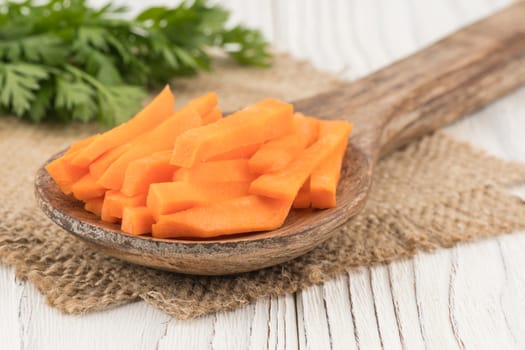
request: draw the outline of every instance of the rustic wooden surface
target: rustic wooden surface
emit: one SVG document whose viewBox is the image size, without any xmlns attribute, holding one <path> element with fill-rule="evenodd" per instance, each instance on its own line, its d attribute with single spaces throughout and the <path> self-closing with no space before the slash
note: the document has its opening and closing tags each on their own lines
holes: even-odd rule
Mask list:
<svg viewBox="0 0 525 350">
<path fill-rule="evenodd" d="M 525 349 L 525 253 L 525 234 L 515 233 L 428 254 L 419 254 L 414 258 L 372 268 L 352 270 L 333 281 L 293 295 L 265 300 L 234 312 L 222 313 L 191 321 L 176 321 L 142 302 L 84 316 L 65 316 L 48 307 L 32 285 L 15 279 L 11 268 L 0 266 L 0 348 L 5 349 L 223 349 L 292 349 L 296 348 L 323 349 L 331 347 L 335 349 Z M 378 0 L 366 1 L 354 0 L 314 1 L 229 0 L 223 2 L 235 11 L 234 19 L 260 26 L 279 49 L 310 60 L 317 66 L 353 79 L 363 76 L 402 57 L 464 25 L 495 11 L 506 4 L 506 0 Z M 522 136 L 525 129 L 525 88 L 449 128 L 450 133 L 501 157 L 525 162 L 525 143 Z M 525 198 L 525 186 L 515 190 Z"/>
</svg>

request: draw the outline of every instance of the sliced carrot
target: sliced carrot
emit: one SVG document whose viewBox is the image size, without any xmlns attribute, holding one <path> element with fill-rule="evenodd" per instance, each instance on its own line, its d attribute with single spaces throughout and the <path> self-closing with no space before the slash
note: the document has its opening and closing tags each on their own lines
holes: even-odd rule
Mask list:
<svg viewBox="0 0 525 350">
<path fill-rule="evenodd" d="M 88 170 L 85 168 L 72 165 L 65 159 L 62 157 L 60 157 L 47 164 L 45 168 L 49 174 L 60 188 L 62 192 L 66 194 L 70 194 L 72 185 L 79 180 L 88 173 Z"/>
<path fill-rule="evenodd" d="M 108 151 L 98 158 L 92 163 L 90 164 L 89 168 L 89 172 L 97 179 L 101 177 L 110 165 L 114 162 L 130 148 L 131 144 L 124 144 L 119 146 Z"/>
<path fill-rule="evenodd" d="M 293 161 L 283 169 L 277 172 L 262 175 L 252 182 L 250 189 L 250 193 L 252 194 L 293 201 L 302 185 L 307 179 L 315 168 L 329 155 L 336 150 L 342 141 L 350 135 L 352 125 L 345 121 L 322 121 L 320 127 L 319 138 L 316 142 L 306 149 Z"/>
<path fill-rule="evenodd" d="M 214 204 L 208 206 L 196 207 L 172 214 L 160 216 L 158 222 L 152 226 L 152 237 L 166 238 L 183 237 L 198 237 L 203 238 L 224 235 L 277 229 L 283 224 L 291 205 L 290 201 L 272 199 L 253 195 L 249 195 Z"/>
<path fill-rule="evenodd" d="M 100 134 L 96 134 L 77 141 L 71 145 L 64 155 L 65 159 L 70 159 L 72 155 L 81 149 L 85 148 L 97 138 L 101 135 Z"/>
<path fill-rule="evenodd" d="M 125 207 L 123 211 L 122 221 L 121 226 L 121 231 L 134 235 L 139 235 L 149 233 L 151 232 L 151 228 L 155 221 L 149 209 L 143 205 L 139 207 Z"/>
<path fill-rule="evenodd" d="M 92 198 L 94 199 L 89 199 L 85 201 L 84 208 L 85 210 L 94 214 L 99 217 L 101 216 L 103 202 L 105 197 L 101 196 L 103 197 Z"/>
<path fill-rule="evenodd" d="M 160 124 L 174 112 L 174 98 L 168 85 L 152 101 L 130 120 L 102 134 L 86 147 L 81 150 L 76 156 L 72 158 L 72 164 L 86 167 L 97 158 L 107 151 L 118 146 L 129 142 L 140 135 L 154 128 Z"/>
<path fill-rule="evenodd" d="M 102 221 L 110 223 L 116 223 L 120 221 L 120 218 L 115 217 L 110 215 L 109 212 L 110 207 L 108 206 L 104 207 L 104 205 L 102 205 L 100 218 L 101 218 Z"/>
<path fill-rule="evenodd" d="M 310 195 L 312 207 L 320 209 L 331 208 L 336 207 L 336 195 L 337 187 L 340 177 L 342 164 L 347 147 L 348 139 L 344 138 L 335 151 L 320 163 L 310 176 Z"/>
<path fill-rule="evenodd" d="M 191 168 L 181 168 L 174 173 L 173 177 L 173 181 L 185 181 L 201 183 L 213 183 L 236 182 L 252 181 L 256 176 L 250 172 L 247 159 L 233 159 L 229 160 L 212 161 L 199 163 Z"/>
<path fill-rule="evenodd" d="M 221 119 L 222 117 L 222 111 L 218 108 L 216 108 L 214 109 L 203 116 L 202 117 L 202 125 L 206 125 L 217 121 Z"/>
<path fill-rule="evenodd" d="M 182 108 L 173 113 L 174 103 L 172 94 L 167 86 L 156 98 L 130 121 L 103 134 L 95 135 L 73 143 L 63 156 L 47 165 L 46 169 L 65 193 L 72 193 L 76 198 L 84 201 L 85 210 L 100 216 L 103 221 L 120 224 L 121 230 L 135 236 L 151 232 L 154 237 L 190 237 L 201 238 L 275 229 L 283 225 L 290 208 L 333 208 L 336 204 L 336 194 L 343 160 L 352 126 L 347 121 L 322 121 L 293 112 L 293 105 L 272 99 L 262 100 L 225 118 L 217 105 L 216 93 L 209 93 L 192 100 Z"/>
<path fill-rule="evenodd" d="M 120 190 L 123 184 L 126 170 L 129 163 L 135 160 L 149 155 L 155 152 L 167 150 L 172 148 L 177 137 L 185 131 L 202 125 L 200 116 L 192 107 L 186 106 L 176 112 L 169 118 L 152 130 L 143 136 L 140 140 L 135 143 L 107 169 L 97 182 L 108 189 Z"/>
<path fill-rule="evenodd" d="M 249 165 L 250 171 L 257 174 L 261 174 L 269 172 L 274 172 L 284 168 L 288 164 L 302 151 L 317 138 L 319 129 L 319 121 L 310 117 L 305 117 L 297 112 L 294 116 L 294 127 L 293 132 L 277 139 L 272 140 L 262 145 L 256 153 L 250 158 Z"/>
<path fill-rule="evenodd" d="M 96 183 L 96 179 L 89 172 L 80 179 L 72 185 L 71 190 L 75 198 L 79 200 L 86 200 L 95 198 L 103 196 L 106 191 L 106 189 Z"/>
<path fill-rule="evenodd" d="M 287 134 L 293 127 L 293 105 L 272 99 L 265 99 L 226 118 L 221 119 L 216 122 L 185 132 L 176 140 L 171 164 L 189 168 L 197 163 L 211 158 L 215 156 L 247 145 L 260 143 Z"/>
<path fill-rule="evenodd" d="M 144 206 L 146 203 L 146 194 L 142 194 L 134 196 L 127 196 L 118 191 L 111 190 L 106 192 L 103 204 L 102 211 L 104 214 L 111 217 L 122 218 L 123 211 L 124 207 L 133 207 Z"/>
<path fill-rule="evenodd" d="M 251 157 L 260 148 L 261 144 L 250 144 L 252 145 L 243 146 L 241 147 L 213 157 L 209 161 L 227 160 L 236 159 L 243 159 L 241 158 L 247 159 Z"/>
<path fill-rule="evenodd" d="M 147 205 L 150 209 L 154 217 L 159 217 L 160 215 L 169 214 L 182 210 L 197 206 L 201 206 L 225 201 L 234 198 L 248 195 L 249 182 L 235 182 L 216 184 L 212 183 L 202 184 L 197 184 L 188 182 L 176 181 L 171 182 L 152 184 L 150 187 L 147 199 Z"/>
<path fill-rule="evenodd" d="M 207 115 L 214 110 L 218 103 L 218 99 L 215 92 L 210 92 L 189 101 L 187 105 L 191 107 L 198 112 L 200 116 L 204 118 Z"/>
<path fill-rule="evenodd" d="M 297 194 L 292 205 L 293 208 L 300 209 L 308 208 L 311 206 L 312 202 L 310 195 L 310 183 L 309 179 L 307 179 Z"/>
<path fill-rule="evenodd" d="M 171 157 L 172 151 L 169 150 L 156 153 L 130 162 L 126 170 L 121 192 L 129 196 L 133 196 L 142 193 L 147 193 L 150 185 L 156 183 L 171 181 L 174 173 L 179 167 L 170 164 L 169 161 Z"/>
</svg>

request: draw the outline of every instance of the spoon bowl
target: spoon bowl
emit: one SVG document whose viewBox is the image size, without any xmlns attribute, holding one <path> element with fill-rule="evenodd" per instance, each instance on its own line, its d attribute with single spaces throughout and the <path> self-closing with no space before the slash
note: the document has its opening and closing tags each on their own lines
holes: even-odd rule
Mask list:
<svg viewBox="0 0 525 350">
<path fill-rule="evenodd" d="M 274 265 L 290 260 L 307 252 L 331 237 L 339 226 L 343 225 L 349 218 L 359 211 L 365 203 L 366 195 L 370 181 L 366 159 L 361 152 L 350 145 L 346 154 L 338 195 L 341 204 L 346 198 L 349 202 L 332 209 L 324 210 L 293 210 L 282 227 L 273 231 L 222 237 L 203 240 L 175 239 L 162 239 L 149 236 L 135 236 L 122 232 L 119 225 L 103 222 L 99 218 L 83 209 L 83 203 L 61 191 L 43 167 L 38 170 L 35 183 L 35 193 L 39 206 L 47 216 L 64 229 L 103 253 L 134 263 L 154 268 L 184 273 L 203 275 L 222 275 L 249 271 Z M 61 156 L 62 152 L 52 157 L 49 161 Z"/>
<path fill-rule="evenodd" d="M 61 192 L 43 167 L 38 170 L 35 183 L 36 200 L 41 208 L 54 222 L 101 252 L 136 264 L 183 273 L 203 275 L 220 275 L 244 272 L 279 264 L 306 253 L 331 237 L 338 227 L 346 223 L 364 207 L 371 184 L 374 166 L 378 158 L 422 135 L 437 129 L 493 101 L 525 83 L 525 2 L 518 2 L 504 10 L 458 31 L 419 52 L 355 82 L 341 85 L 339 89 L 293 103 L 297 111 L 323 118 L 346 119 L 355 125 L 345 157 L 337 195 L 337 208 L 323 210 L 293 210 L 282 227 L 277 230 L 203 240 L 160 239 L 149 236 L 133 236 L 121 232 L 118 225 L 105 223 L 83 209 L 81 203 Z"/>
</svg>

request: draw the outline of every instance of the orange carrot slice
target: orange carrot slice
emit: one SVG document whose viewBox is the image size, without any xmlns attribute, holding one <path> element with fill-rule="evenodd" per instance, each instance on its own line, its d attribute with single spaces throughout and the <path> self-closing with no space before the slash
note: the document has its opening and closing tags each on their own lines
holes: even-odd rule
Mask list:
<svg viewBox="0 0 525 350">
<path fill-rule="evenodd" d="M 139 235 L 149 233 L 151 232 L 151 228 L 155 221 L 149 209 L 143 205 L 139 207 L 125 207 L 123 211 L 122 221 L 121 226 L 121 231 L 134 235 Z"/>
<path fill-rule="evenodd" d="M 201 206 L 225 201 L 234 198 L 248 195 L 249 182 L 236 182 L 216 184 L 211 183 L 205 184 L 198 184 L 187 182 L 174 181 L 176 182 L 171 182 L 152 184 L 150 187 L 147 199 L 147 205 L 150 209 L 154 217 L 159 217 L 160 215 L 169 214 L 182 210 L 197 206 Z"/>
<path fill-rule="evenodd" d="M 82 200 L 86 200 L 95 198 L 103 196 L 106 191 L 106 189 L 96 183 L 96 179 L 89 172 L 80 179 L 72 185 L 71 190 L 75 198 Z"/>
<path fill-rule="evenodd" d="M 214 109 L 206 114 L 207 115 L 202 116 L 202 125 L 206 125 L 217 121 L 221 119 L 222 117 L 222 112 L 220 109 L 216 108 Z"/>
<path fill-rule="evenodd" d="M 309 179 L 307 179 L 297 194 L 292 205 L 293 208 L 297 209 L 301 209 L 308 208 L 311 206 L 312 202 L 310 195 L 310 183 Z"/>
<path fill-rule="evenodd" d="M 169 161 L 171 157 L 172 151 L 168 150 L 169 151 L 157 152 L 149 156 L 132 161 L 128 165 L 121 190 L 122 193 L 129 196 L 133 196 L 142 193 L 147 193 L 150 185 L 156 183 L 172 181 L 173 173 L 179 168 L 170 164 Z"/>
<path fill-rule="evenodd" d="M 123 210 L 126 207 L 133 207 L 144 206 L 146 203 L 146 194 L 142 194 L 135 196 L 130 197 L 125 195 L 118 191 L 111 190 L 106 192 L 102 208 L 102 212 L 106 216 L 117 218 L 122 218 Z"/>
<path fill-rule="evenodd" d="M 62 192 L 66 194 L 70 194 L 72 185 L 79 180 L 88 173 L 88 170 L 85 168 L 72 165 L 65 159 L 62 157 L 60 157 L 47 164 L 45 168 L 49 174 L 60 188 Z"/>
<path fill-rule="evenodd" d="M 189 168 L 197 163 L 240 147 L 252 144 L 262 143 L 266 141 L 287 134 L 293 127 L 293 109 L 292 105 L 272 99 L 265 99 L 226 118 L 221 119 L 216 122 L 185 132 L 176 140 L 171 164 Z"/>
<path fill-rule="evenodd" d="M 279 200 L 257 196 L 249 195 L 214 204 L 208 206 L 196 207 L 172 214 L 160 216 L 158 222 L 152 226 L 152 237 L 166 238 L 185 237 L 199 237 L 203 238 L 224 235 L 276 229 L 283 224 L 291 205 L 290 201 Z"/>
<path fill-rule="evenodd" d="M 210 92 L 189 101 L 187 105 L 195 110 L 200 116 L 204 117 L 214 110 L 218 103 L 218 99 L 215 92 Z"/>
<path fill-rule="evenodd" d="M 72 158 L 72 164 L 86 167 L 97 158 L 107 151 L 132 140 L 136 137 L 156 127 L 174 113 L 174 98 L 170 90 L 169 86 L 166 86 L 157 97 L 156 97 L 136 115 L 130 120 L 106 132 L 80 151 L 76 156 Z"/>
<path fill-rule="evenodd" d="M 262 175 L 252 182 L 249 192 L 252 194 L 293 201 L 301 187 L 316 167 L 329 155 L 334 152 L 343 140 L 348 137 L 351 131 L 351 124 L 345 121 L 322 121 L 320 127 L 319 138 L 316 142 L 306 149 L 293 161 L 283 169 L 277 172 Z"/>
<path fill-rule="evenodd" d="M 81 149 L 85 148 L 97 138 L 101 135 L 100 134 L 96 134 L 77 141 L 71 145 L 64 155 L 64 158 L 68 159 L 72 158 L 72 155 Z"/>
<path fill-rule="evenodd" d="M 250 171 L 257 174 L 261 174 L 269 172 L 274 172 L 284 168 L 288 164 L 302 151 L 317 138 L 319 129 L 319 121 L 313 118 L 305 117 L 297 113 L 294 116 L 294 128 L 293 132 L 277 139 L 272 140 L 262 145 L 256 153 L 250 158 L 249 165 Z"/>
<path fill-rule="evenodd" d="M 113 149 L 108 151 L 98 158 L 92 163 L 90 164 L 89 168 L 89 172 L 97 179 L 101 177 L 110 165 L 114 162 L 130 148 L 131 144 L 125 144 L 117 147 Z"/>
<path fill-rule="evenodd" d="M 84 205 L 84 209 L 87 211 L 92 213 L 99 217 L 101 216 L 103 202 L 104 200 L 104 196 L 96 198 L 86 200 Z"/>
<path fill-rule="evenodd" d="M 132 161 L 149 155 L 155 152 L 167 150 L 172 148 L 176 138 L 185 131 L 202 125 L 200 116 L 192 107 L 186 106 L 178 111 L 165 121 L 142 137 L 135 143 L 105 171 L 98 181 L 101 185 L 109 189 L 120 190 L 123 184 L 125 174 L 128 164 Z"/>
<path fill-rule="evenodd" d="M 243 146 L 225 153 L 212 157 L 209 161 L 227 160 L 236 159 L 247 159 L 253 156 L 261 146 L 260 144 L 253 144 L 251 145 Z"/>
<path fill-rule="evenodd" d="M 247 159 L 233 159 L 229 160 L 212 161 L 200 163 L 191 168 L 181 168 L 174 173 L 173 177 L 173 181 L 185 181 L 203 183 L 243 182 L 247 181 L 251 181 L 257 177 L 250 172 Z"/>
<path fill-rule="evenodd" d="M 331 154 L 319 164 L 317 168 L 312 173 L 310 177 L 309 191 L 312 207 L 320 209 L 331 208 L 336 207 L 336 195 L 337 187 L 340 177 L 342 164 L 347 147 L 348 140 L 346 137 Z"/>
<path fill-rule="evenodd" d="M 102 205 L 100 218 L 101 218 L 102 221 L 110 223 L 116 223 L 120 221 L 120 219 L 116 217 L 111 216 L 109 213 L 109 211 L 110 207 L 108 206 L 104 207 L 104 205 Z"/>
</svg>

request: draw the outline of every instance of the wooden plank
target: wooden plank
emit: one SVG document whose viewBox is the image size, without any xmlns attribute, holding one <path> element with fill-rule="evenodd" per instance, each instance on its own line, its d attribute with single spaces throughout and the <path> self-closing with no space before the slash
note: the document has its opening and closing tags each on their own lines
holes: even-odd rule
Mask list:
<svg viewBox="0 0 525 350">
<path fill-rule="evenodd" d="M 416 302 L 421 328 L 422 336 L 428 349 L 461 349 L 462 343 L 461 338 L 457 340 L 454 331 L 454 326 L 452 325 L 449 310 L 449 287 L 451 267 L 451 254 L 450 250 L 441 250 L 433 254 L 418 254 L 412 262 L 414 273 L 414 285 Z"/>
<path fill-rule="evenodd" d="M 26 283 L 15 280 L 14 268 L 0 265 L 0 339 L 2 339 L 2 346 L 8 349 L 24 349 L 23 341 L 25 337 L 26 330 L 24 325 L 19 323 L 25 308 L 25 295 L 24 291 Z"/>
<path fill-rule="evenodd" d="M 27 304 L 23 313 L 23 317 L 20 321 L 23 325 L 23 330 L 27 335 L 22 338 L 24 342 L 22 349 L 120 349 L 125 350 L 138 349 L 155 349 L 165 330 L 164 324 L 168 321 L 169 317 L 160 311 L 153 308 L 144 303 L 135 303 L 107 310 L 103 312 L 97 312 L 74 316 L 63 315 L 57 310 L 46 305 L 42 296 L 29 282 L 26 287 Z"/>
<path fill-rule="evenodd" d="M 384 342 L 378 324 L 377 311 L 370 283 L 370 274 L 369 269 L 361 268 L 349 270 L 349 289 L 352 315 L 355 328 L 355 336 L 357 343 L 358 349 L 380 349 L 384 348 Z"/>
<path fill-rule="evenodd" d="M 400 316 L 396 306 L 399 301 L 395 299 L 392 290 L 389 269 L 388 265 L 380 265 L 369 269 L 370 275 L 370 286 L 377 316 L 379 330 L 383 343 L 384 349 L 401 349 L 406 348 L 407 341 L 405 341 L 403 333 L 401 333 L 400 322 Z M 403 285 L 402 289 L 411 287 Z"/>
<path fill-rule="evenodd" d="M 422 324 L 419 311 L 417 305 L 416 293 L 417 287 L 414 280 L 413 266 L 411 262 L 406 260 L 389 263 L 388 270 L 388 276 L 391 288 L 392 298 L 401 338 L 403 346 L 409 349 L 416 348 L 425 348 L 425 340 L 423 337 L 423 331 L 424 327 Z"/>
<path fill-rule="evenodd" d="M 525 232 L 510 236 L 503 236 L 497 239 L 498 248 L 504 272 L 504 281 L 501 287 L 500 302 L 500 306 L 505 317 L 505 324 L 508 328 L 510 334 L 515 348 L 520 349 L 525 349 L 525 293 L 522 292 L 525 290 L 525 276 L 522 272 L 525 265 L 525 254 L 522 253 L 525 251 Z M 525 186 L 522 192 L 523 198 L 525 198 Z"/>
<path fill-rule="evenodd" d="M 302 315 L 305 338 L 305 349 L 327 349 L 331 347 L 331 336 L 327 318 L 327 312 L 325 306 L 325 302 L 323 298 L 323 286 L 313 286 L 302 291 L 297 294 L 301 301 L 300 306 L 302 310 Z"/>
<path fill-rule="evenodd" d="M 179 348 L 184 349 L 211 349 L 214 335 L 214 327 L 216 320 L 215 315 L 211 315 L 192 320 L 179 320 L 172 318 L 170 318 L 162 324 L 163 332 L 161 336 L 158 340 L 156 349 L 162 350 L 166 350 Z"/>
<path fill-rule="evenodd" d="M 350 297 L 348 287 L 348 274 L 341 274 L 333 280 L 326 283 L 323 287 L 324 299 L 330 332 L 332 349 L 351 350 L 358 350 L 358 345 L 355 336 L 355 327 L 352 316 L 352 309 L 350 303 Z"/>
<path fill-rule="evenodd" d="M 247 306 L 232 312 L 220 312 L 216 314 L 216 318 L 214 324 L 214 329 L 212 345 L 212 349 L 218 350 L 241 349 L 245 349 L 249 347 L 250 341 L 250 326 L 254 316 L 255 310 L 253 305 Z"/>
<path fill-rule="evenodd" d="M 449 303 L 450 315 L 456 337 L 462 348 L 471 349 L 508 349 L 515 348 L 514 340 L 516 336 L 511 332 L 506 315 L 501 307 L 500 299 L 505 275 L 498 248 L 493 239 L 488 239 L 475 244 L 465 245 L 461 249 L 453 248 L 452 263 L 450 280 Z"/>
</svg>

